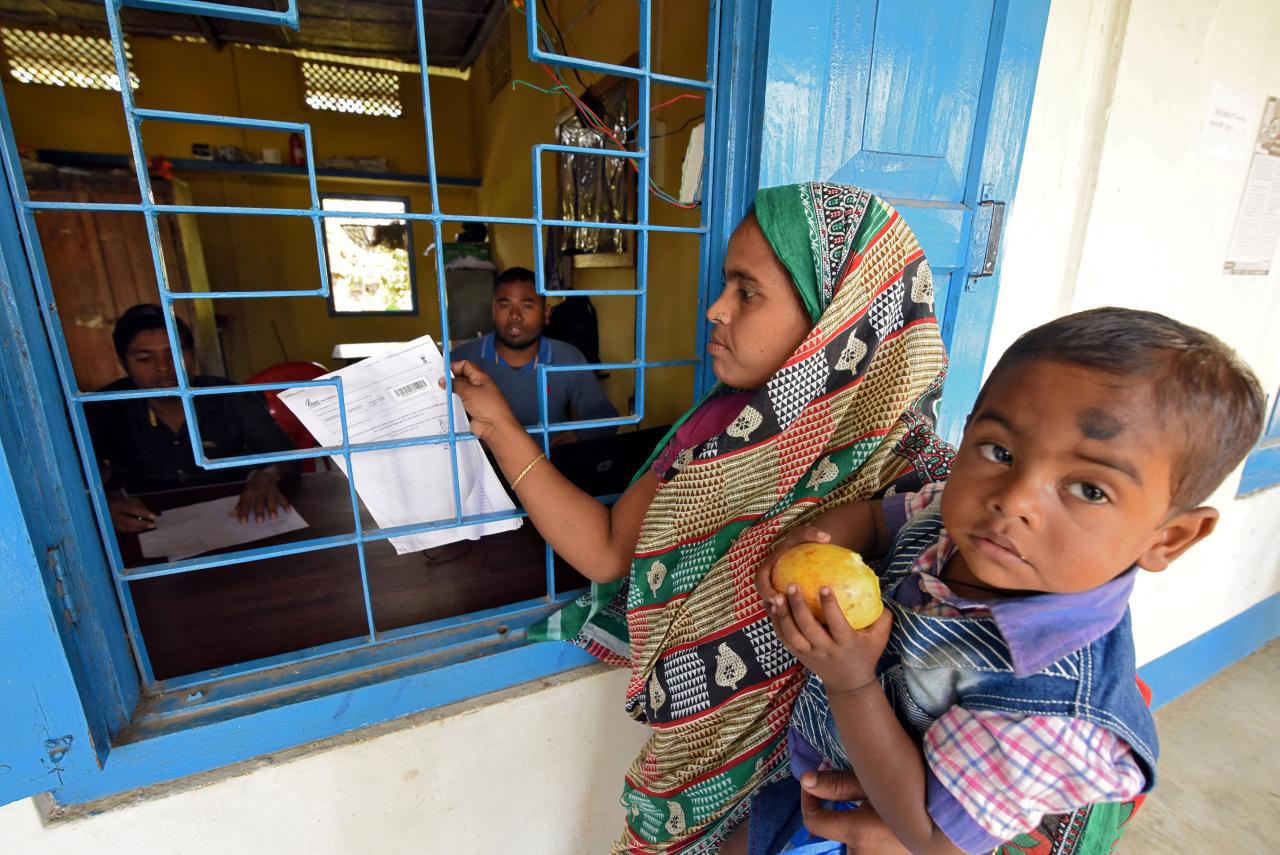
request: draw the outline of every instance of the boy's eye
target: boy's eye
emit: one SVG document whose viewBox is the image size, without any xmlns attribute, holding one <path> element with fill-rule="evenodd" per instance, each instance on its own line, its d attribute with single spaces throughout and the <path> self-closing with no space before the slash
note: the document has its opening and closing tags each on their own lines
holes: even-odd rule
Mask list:
<svg viewBox="0 0 1280 855">
<path fill-rule="evenodd" d="M 1103 489 L 1095 485 L 1085 482 L 1078 482 L 1068 485 L 1068 491 L 1077 497 L 1091 504 L 1102 504 L 1108 502 L 1109 498 Z"/>
<path fill-rule="evenodd" d="M 1010 465 L 1013 461 L 1013 454 L 997 443 L 989 442 L 977 444 L 977 449 L 979 453 L 984 459 L 1004 465 Z"/>
</svg>

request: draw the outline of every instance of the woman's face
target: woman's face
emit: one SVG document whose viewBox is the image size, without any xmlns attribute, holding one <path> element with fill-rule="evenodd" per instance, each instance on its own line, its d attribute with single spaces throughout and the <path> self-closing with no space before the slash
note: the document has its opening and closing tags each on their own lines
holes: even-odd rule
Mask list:
<svg viewBox="0 0 1280 855">
<path fill-rule="evenodd" d="M 745 389 L 760 388 L 778 370 L 810 331 L 812 324 L 788 273 L 769 245 L 752 213 L 735 230 L 729 242 L 724 263 L 724 290 L 705 315 L 713 327 L 707 349 L 717 378 L 729 386 Z"/>
</svg>

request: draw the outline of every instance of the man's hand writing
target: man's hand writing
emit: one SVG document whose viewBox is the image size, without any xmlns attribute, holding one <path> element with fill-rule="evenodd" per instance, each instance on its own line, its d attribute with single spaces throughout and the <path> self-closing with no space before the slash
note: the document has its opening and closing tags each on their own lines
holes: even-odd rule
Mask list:
<svg viewBox="0 0 1280 855">
<path fill-rule="evenodd" d="M 118 495 L 108 500 L 108 505 L 113 526 L 117 532 L 126 533 L 138 533 L 154 529 L 157 515 L 146 507 L 139 499 L 123 495 Z"/>
</svg>

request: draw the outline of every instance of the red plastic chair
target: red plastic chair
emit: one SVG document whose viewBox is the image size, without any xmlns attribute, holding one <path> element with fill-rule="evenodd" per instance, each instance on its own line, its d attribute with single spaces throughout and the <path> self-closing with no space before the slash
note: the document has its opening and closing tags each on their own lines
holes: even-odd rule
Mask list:
<svg viewBox="0 0 1280 855">
<path fill-rule="evenodd" d="M 246 383 L 262 383 L 312 380 L 328 372 L 328 368 L 318 363 L 294 361 L 276 364 L 258 372 L 247 379 Z M 302 449 L 317 447 L 319 444 L 290 410 L 279 401 L 278 391 L 264 391 L 269 413 L 297 448 Z M 315 458 L 301 461 L 303 472 L 315 472 Z M 324 461 L 326 468 L 331 468 L 331 462 L 326 457 Z"/>
</svg>

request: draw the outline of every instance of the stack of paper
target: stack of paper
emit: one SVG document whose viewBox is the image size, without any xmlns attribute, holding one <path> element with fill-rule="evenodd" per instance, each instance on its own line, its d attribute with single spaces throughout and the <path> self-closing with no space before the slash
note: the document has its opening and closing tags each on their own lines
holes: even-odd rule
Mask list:
<svg viewBox="0 0 1280 855">
<path fill-rule="evenodd" d="M 150 558 L 163 557 L 176 561 L 214 550 L 249 542 L 308 527 L 308 523 L 295 511 L 278 510 L 275 519 L 267 517 L 260 523 L 254 518 L 242 523 L 237 516 L 229 515 L 239 502 L 239 496 L 231 496 L 163 511 L 156 519 L 156 528 L 139 534 L 138 540 L 143 555 Z"/>
<path fill-rule="evenodd" d="M 342 378 L 349 440 L 353 444 L 446 434 L 448 426 L 448 406 L 439 383 L 445 372 L 442 356 L 430 336 L 424 336 L 390 351 L 324 376 Z M 356 491 L 381 528 L 453 519 L 454 510 L 449 444 L 433 444 L 355 453 L 352 458 Z M 457 468 L 463 516 L 514 510 L 513 505 L 476 440 L 457 444 Z M 279 397 L 323 446 L 342 444 L 341 410 L 336 388 L 310 387 L 285 390 Z M 471 539 L 520 527 L 520 518 L 482 524 L 449 528 L 389 539 L 400 555 L 463 539 Z M 459 400 L 454 396 L 455 431 L 467 431 L 469 423 Z M 350 477 L 343 457 L 332 457 L 337 466 Z"/>
</svg>

